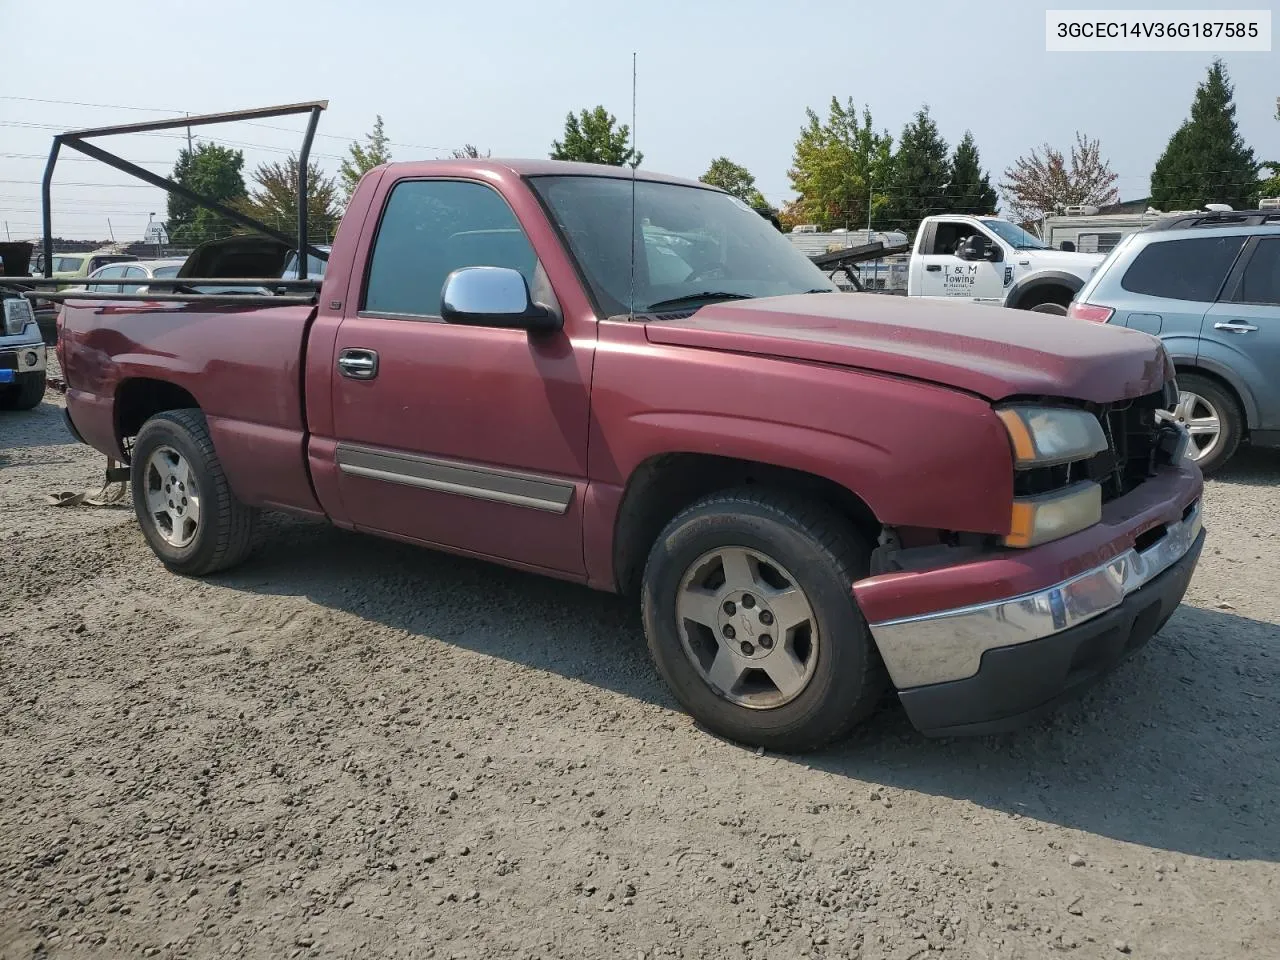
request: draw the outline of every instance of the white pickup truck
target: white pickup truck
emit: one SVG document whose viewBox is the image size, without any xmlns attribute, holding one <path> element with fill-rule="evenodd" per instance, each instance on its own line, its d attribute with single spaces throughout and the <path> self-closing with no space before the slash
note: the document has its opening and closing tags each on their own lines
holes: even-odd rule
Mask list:
<svg viewBox="0 0 1280 960">
<path fill-rule="evenodd" d="M 969 301 L 1064 315 L 1068 304 L 1106 256 L 1049 249 L 1042 241 L 1010 221 L 988 216 L 940 215 L 925 218 L 919 226 L 909 262 L 907 296 Z"/>
</svg>

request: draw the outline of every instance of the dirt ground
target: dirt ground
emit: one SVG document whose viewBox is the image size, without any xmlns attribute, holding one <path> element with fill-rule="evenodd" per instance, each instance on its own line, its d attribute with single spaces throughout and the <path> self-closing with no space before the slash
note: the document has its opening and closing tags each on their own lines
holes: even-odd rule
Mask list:
<svg viewBox="0 0 1280 960">
<path fill-rule="evenodd" d="M 146 548 L 127 510 L 47 507 L 46 494 L 97 487 L 105 461 L 64 433 L 55 393 L 36 412 L 0 416 L 0 957 L 725 958 L 1219 958 L 1280 957 L 1280 455 L 1246 452 L 1206 493 L 1209 541 L 1186 603 L 1158 638 L 1082 701 L 1020 735 L 934 742 L 916 735 L 892 703 L 845 746 L 801 759 L 756 754 L 697 730 L 654 677 L 632 606 L 588 590 L 291 520 L 274 521 L 261 554 L 243 569 L 201 583 L 168 575 Z"/>
</svg>

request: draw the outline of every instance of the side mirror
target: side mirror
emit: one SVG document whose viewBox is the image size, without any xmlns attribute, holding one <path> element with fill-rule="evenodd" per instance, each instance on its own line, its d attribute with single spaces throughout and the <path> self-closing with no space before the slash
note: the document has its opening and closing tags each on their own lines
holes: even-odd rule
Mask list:
<svg viewBox="0 0 1280 960">
<path fill-rule="evenodd" d="M 985 247 L 983 253 L 983 258 L 988 261 L 993 262 L 999 262 L 1003 261 L 1004 257 L 1003 249 L 998 244 L 992 243 L 988 243 Z"/>
<path fill-rule="evenodd" d="M 1069 240 L 1066 240 L 1061 243 L 1060 249 L 1065 252 L 1075 252 L 1076 246 L 1074 242 Z"/>
<path fill-rule="evenodd" d="M 522 274 L 514 269 L 490 266 L 472 266 L 453 270 L 443 284 L 441 317 L 447 323 L 492 327 L 525 329 L 534 332 L 557 330 L 562 326 L 562 318 L 548 307 L 532 302 L 528 286 Z"/>
<path fill-rule="evenodd" d="M 968 261 L 984 260 L 987 247 L 986 238 L 980 234 L 973 234 L 965 239 L 957 251 L 957 255 L 963 260 Z"/>
</svg>

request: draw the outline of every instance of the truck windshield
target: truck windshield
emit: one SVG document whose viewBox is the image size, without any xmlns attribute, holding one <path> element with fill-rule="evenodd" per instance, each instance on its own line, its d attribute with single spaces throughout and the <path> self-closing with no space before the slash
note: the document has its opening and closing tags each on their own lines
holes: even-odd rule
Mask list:
<svg viewBox="0 0 1280 960">
<path fill-rule="evenodd" d="M 1047 249 L 1046 244 L 1024 229 L 1009 221 L 996 218 L 980 220 L 983 224 L 1016 249 Z"/>
<path fill-rule="evenodd" d="M 763 217 L 744 203 L 724 193 L 676 184 L 639 180 L 635 181 L 635 214 L 632 218 L 632 181 L 625 178 L 590 176 L 537 176 L 529 179 L 561 230 L 592 291 L 607 316 L 629 314 L 632 284 L 631 257 L 635 253 L 634 312 L 645 313 L 721 300 L 835 291 L 839 289 Z"/>
</svg>

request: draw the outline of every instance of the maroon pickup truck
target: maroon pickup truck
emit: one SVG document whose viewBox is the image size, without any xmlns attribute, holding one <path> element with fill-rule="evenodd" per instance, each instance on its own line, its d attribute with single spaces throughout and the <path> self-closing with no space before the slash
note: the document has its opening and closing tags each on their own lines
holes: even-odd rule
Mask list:
<svg viewBox="0 0 1280 960">
<path fill-rule="evenodd" d="M 846 735 L 893 685 L 915 726 L 931 736 L 1010 730 L 1080 690 L 1154 635 L 1179 605 L 1202 548 L 1201 473 L 1185 456 L 1187 434 L 1165 414 L 1177 399 L 1173 368 L 1158 340 L 1138 331 L 988 307 L 843 293 L 746 204 L 701 183 L 592 165 L 461 160 L 383 165 L 365 174 L 339 227 L 316 304 L 66 303 L 57 350 L 67 381 L 68 424 L 80 440 L 130 466 L 134 504 L 146 540 L 170 571 L 197 576 L 231 568 L 249 555 L 260 510 L 279 510 L 638 597 L 652 658 L 676 698 L 704 727 L 740 742 L 798 752 Z"/>
</svg>

